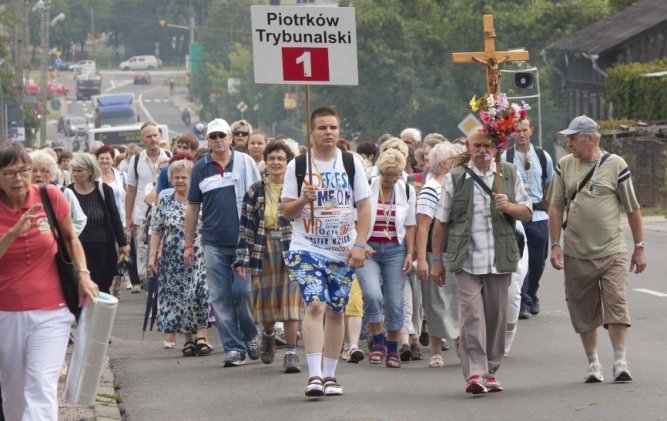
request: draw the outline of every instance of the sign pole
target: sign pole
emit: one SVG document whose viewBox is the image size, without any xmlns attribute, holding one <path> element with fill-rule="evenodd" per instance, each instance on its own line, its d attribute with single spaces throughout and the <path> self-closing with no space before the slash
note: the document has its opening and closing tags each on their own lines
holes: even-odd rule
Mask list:
<svg viewBox="0 0 667 421">
<path fill-rule="evenodd" d="M 314 165 L 311 151 L 310 94 L 309 85 L 358 85 L 355 9 L 351 7 L 333 7 L 253 5 L 251 9 L 254 79 L 255 83 L 278 84 L 300 84 L 305 86 L 306 137 L 308 179 L 302 182 L 313 184 L 312 170 Z M 314 228 L 314 203 L 310 202 L 310 218 Z"/>
<path fill-rule="evenodd" d="M 311 143 L 310 134 L 311 130 L 310 119 L 310 91 L 309 86 L 307 83 L 305 86 L 305 102 L 306 124 L 306 145 L 307 153 L 308 161 L 307 159 L 308 181 L 309 185 L 312 185 L 312 158 Z M 314 205 L 312 201 L 310 203 L 310 208 L 311 226 L 314 227 Z"/>
</svg>

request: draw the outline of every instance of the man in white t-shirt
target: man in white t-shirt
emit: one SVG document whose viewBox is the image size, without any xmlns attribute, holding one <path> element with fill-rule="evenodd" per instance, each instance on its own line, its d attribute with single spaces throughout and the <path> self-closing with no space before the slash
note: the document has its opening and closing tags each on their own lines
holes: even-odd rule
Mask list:
<svg viewBox="0 0 667 421">
<path fill-rule="evenodd" d="M 160 161 L 169 159 L 167 152 L 160 149 L 161 136 L 156 124 L 147 122 L 141 126 L 141 141 L 146 149 L 140 153 L 135 155 L 130 161 L 128 165 L 125 204 L 125 220 L 126 234 L 132 236 L 136 254 L 135 264 L 137 268 L 138 280 L 131 276 L 133 293 L 139 293 L 141 280 L 146 277 L 147 250 L 147 244 L 138 229 L 145 218 L 148 206 L 144 201 L 146 186 L 156 181 L 160 171 L 159 167 Z"/>
<path fill-rule="evenodd" d="M 354 269 L 364 265 L 370 219 L 369 189 L 363 165 L 357 158 L 353 158 L 354 178 L 350 179 L 350 156 L 346 156 L 336 147 L 339 136 L 339 117 L 332 108 L 318 108 L 311 113 L 310 120 L 311 150 L 305 160 L 312 159 L 312 173 L 301 171 L 295 159 L 288 165 L 283 188 L 281 209 L 285 218 L 294 220 L 292 237 L 288 259 L 288 266 L 291 278 L 299 282 L 306 309 L 302 327 L 307 361 L 309 369 L 309 378 L 305 394 L 311 397 L 342 395 L 343 390 L 335 377 L 335 371 L 343 340 L 344 324 L 344 311 L 348 301 Z M 311 203 L 315 217 L 311 217 Z M 355 203 L 357 222 L 355 228 Z"/>
</svg>

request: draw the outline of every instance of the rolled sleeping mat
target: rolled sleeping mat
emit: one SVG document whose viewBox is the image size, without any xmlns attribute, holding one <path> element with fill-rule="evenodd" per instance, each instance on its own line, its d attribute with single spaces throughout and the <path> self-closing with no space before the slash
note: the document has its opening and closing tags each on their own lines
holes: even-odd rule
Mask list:
<svg viewBox="0 0 667 421">
<path fill-rule="evenodd" d="M 95 299 L 87 301 L 81 313 L 76 333 L 72 355 L 65 384 L 64 399 L 75 404 L 90 406 L 95 403 L 98 385 L 104 365 L 104 361 L 118 305 L 118 299 L 106 293 L 101 293 Z"/>
</svg>

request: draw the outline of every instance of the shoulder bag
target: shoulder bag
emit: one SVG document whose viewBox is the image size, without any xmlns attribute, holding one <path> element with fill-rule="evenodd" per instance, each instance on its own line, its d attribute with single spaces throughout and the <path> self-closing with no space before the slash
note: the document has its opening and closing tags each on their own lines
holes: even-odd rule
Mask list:
<svg viewBox="0 0 667 421">
<path fill-rule="evenodd" d="M 493 196 L 493 192 L 484 181 L 479 178 L 470 167 L 464 166 L 465 170 L 478 185 L 492 198 Z M 523 233 L 515 228 L 515 236 L 520 256 L 523 257 L 524 248 L 525 242 L 525 237 Z M 511 223 L 515 223 L 514 219 L 507 215 L 506 216 Z"/>
<path fill-rule="evenodd" d="M 40 186 L 40 195 L 45 212 L 58 246 L 56 261 L 62 290 L 65 300 L 70 311 L 78 319 L 81 309 L 79 306 L 79 298 L 78 283 L 73 262 L 65 245 L 63 235 L 48 196 L 46 186 Z"/>
</svg>

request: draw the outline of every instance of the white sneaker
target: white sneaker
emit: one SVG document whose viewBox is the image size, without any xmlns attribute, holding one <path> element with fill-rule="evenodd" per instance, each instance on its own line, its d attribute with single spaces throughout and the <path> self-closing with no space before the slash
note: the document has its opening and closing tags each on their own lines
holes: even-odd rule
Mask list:
<svg viewBox="0 0 667 421">
<path fill-rule="evenodd" d="M 614 363 L 613 372 L 614 382 L 628 382 L 632 381 L 632 377 L 628 367 L 627 361 L 623 360 L 619 360 Z"/>
<path fill-rule="evenodd" d="M 587 374 L 585 378 L 585 383 L 598 383 L 604 380 L 602 373 L 602 366 L 598 363 L 593 363 L 589 365 Z"/>
<path fill-rule="evenodd" d="M 125 283 L 125 288 L 128 290 L 132 289 L 132 285 L 130 280 L 128 278 Z"/>
<path fill-rule="evenodd" d="M 349 357 L 346 362 L 353 363 L 358 363 L 364 359 L 365 355 L 363 351 L 356 346 L 349 348 Z"/>
<path fill-rule="evenodd" d="M 341 353 L 341 359 L 348 361 L 350 356 L 350 348 L 349 344 L 344 344 Z"/>
</svg>

